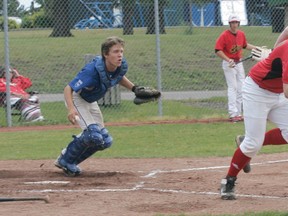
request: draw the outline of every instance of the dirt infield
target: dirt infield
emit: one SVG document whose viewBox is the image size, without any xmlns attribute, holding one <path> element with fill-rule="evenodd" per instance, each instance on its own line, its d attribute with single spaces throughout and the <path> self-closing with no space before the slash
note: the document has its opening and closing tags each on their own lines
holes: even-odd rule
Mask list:
<svg viewBox="0 0 288 216">
<path fill-rule="evenodd" d="M 98 216 L 106 215 L 113 216 L 150 216 L 159 214 L 166 215 L 177 215 L 181 214 L 193 215 L 210 214 L 214 215 L 277 210 L 288 211 L 288 188 L 287 184 L 288 176 L 288 164 L 286 152 L 281 154 L 259 155 L 252 161 L 252 174 L 239 173 L 236 188 L 238 197 L 237 201 L 224 201 L 219 198 L 219 185 L 221 178 L 225 175 L 230 158 L 211 158 L 195 159 L 191 158 L 157 159 L 99 159 L 91 158 L 81 164 L 84 173 L 80 177 L 71 178 L 63 176 L 62 171 L 56 168 L 51 160 L 0 161 L 0 179 L 1 197 L 42 197 L 49 195 L 50 203 L 39 201 L 1 202 L 0 215 L 16 216 L 21 215 L 37 216 L 41 215 L 54 216 L 69 216 L 73 215 Z"/>
</svg>

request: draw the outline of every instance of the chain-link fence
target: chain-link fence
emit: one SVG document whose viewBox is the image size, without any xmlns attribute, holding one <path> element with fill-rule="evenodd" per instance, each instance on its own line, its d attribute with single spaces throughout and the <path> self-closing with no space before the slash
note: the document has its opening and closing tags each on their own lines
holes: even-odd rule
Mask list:
<svg viewBox="0 0 288 216">
<path fill-rule="evenodd" d="M 233 12 L 241 18 L 240 29 L 244 31 L 249 43 L 259 46 L 265 46 L 272 48 L 280 32 L 287 26 L 288 18 L 288 2 L 277 0 L 216 0 L 120 0 L 114 1 L 72 0 L 38 0 L 32 1 L 29 7 L 22 6 L 20 0 L 8 0 L 8 37 L 6 38 L 4 30 L 4 9 L 0 1 L 0 49 L 1 65 L 5 66 L 5 53 L 9 52 L 9 64 L 23 75 L 30 78 L 33 84 L 27 91 L 36 91 L 41 103 L 41 110 L 46 122 L 53 124 L 66 122 L 66 112 L 63 97 L 63 89 L 67 84 L 85 64 L 85 58 L 87 54 L 100 55 L 100 45 L 108 37 L 114 35 L 122 37 L 126 42 L 124 54 L 129 64 L 128 78 L 137 85 L 151 86 L 162 90 L 163 96 L 160 102 L 137 106 L 132 103 L 134 95 L 121 87 L 118 91 L 110 91 L 111 103 L 107 97 L 105 103 L 100 104 L 104 113 L 105 121 L 132 121 L 149 119 L 227 117 L 226 83 L 221 65 L 221 59 L 215 55 L 214 49 L 216 40 L 221 33 L 228 28 L 228 16 Z M 1 118 L 0 125 L 6 126 L 5 93 L 2 98 L 0 114 Z M 244 62 L 246 74 L 255 62 L 248 60 Z M 18 113 L 15 109 L 16 117 L 12 116 L 13 125 L 20 123 Z M 244 57 L 250 55 L 250 51 L 244 50 Z M 155 14 L 155 5 L 159 12 Z"/>
</svg>

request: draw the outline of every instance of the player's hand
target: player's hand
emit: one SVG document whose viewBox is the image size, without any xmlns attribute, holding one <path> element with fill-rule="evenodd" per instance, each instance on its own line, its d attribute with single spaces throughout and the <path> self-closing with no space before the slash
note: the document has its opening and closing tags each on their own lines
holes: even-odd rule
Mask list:
<svg viewBox="0 0 288 216">
<path fill-rule="evenodd" d="M 79 117 L 78 113 L 74 111 L 70 112 L 68 114 L 68 120 L 74 125 L 80 120 Z"/>
<path fill-rule="evenodd" d="M 263 47 L 256 47 L 256 48 L 251 50 L 252 58 L 253 59 L 257 61 L 260 61 L 268 57 L 269 55 L 272 51 L 272 50 L 267 48 L 266 46 L 261 46 Z"/>
<path fill-rule="evenodd" d="M 228 64 L 229 62 L 229 66 L 230 68 L 234 68 L 236 65 L 233 59 L 229 59 Z"/>
</svg>

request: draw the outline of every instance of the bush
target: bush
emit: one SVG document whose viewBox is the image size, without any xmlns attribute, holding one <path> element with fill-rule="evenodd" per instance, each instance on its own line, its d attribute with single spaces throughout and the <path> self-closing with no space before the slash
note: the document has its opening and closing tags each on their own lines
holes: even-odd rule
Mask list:
<svg viewBox="0 0 288 216">
<path fill-rule="evenodd" d="M 8 27 L 9 31 L 11 29 L 16 29 L 20 27 L 16 22 L 17 21 L 13 20 L 8 19 Z M 2 30 L 3 32 L 4 28 L 4 17 L 0 17 L 0 30 Z"/>
<path fill-rule="evenodd" d="M 34 26 L 33 20 L 32 16 L 27 16 L 27 15 L 23 17 L 22 21 L 21 28 L 33 28 Z"/>
<path fill-rule="evenodd" d="M 41 11 L 36 12 L 31 15 L 30 14 L 23 17 L 22 23 L 21 27 L 24 28 L 45 28 L 52 27 L 52 22 L 51 18 L 48 17 L 45 13 L 43 9 L 39 10 Z"/>
</svg>

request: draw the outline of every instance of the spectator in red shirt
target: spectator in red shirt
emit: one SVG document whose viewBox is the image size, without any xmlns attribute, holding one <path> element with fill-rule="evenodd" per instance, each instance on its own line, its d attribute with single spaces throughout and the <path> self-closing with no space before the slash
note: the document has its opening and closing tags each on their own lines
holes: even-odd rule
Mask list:
<svg viewBox="0 0 288 216">
<path fill-rule="evenodd" d="M 26 121 L 40 121 L 45 120 L 41 113 L 39 100 L 36 95 L 32 95 L 25 91 L 32 86 L 32 82 L 31 82 L 30 78 L 24 76 L 19 73 L 16 68 L 10 68 L 10 84 L 11 102 L 11 106 L 21 112 L 22 118 Z M 0 106 L 6 106 L 6 84 L 5 68 L 0 65 Z"/>
</svg>

